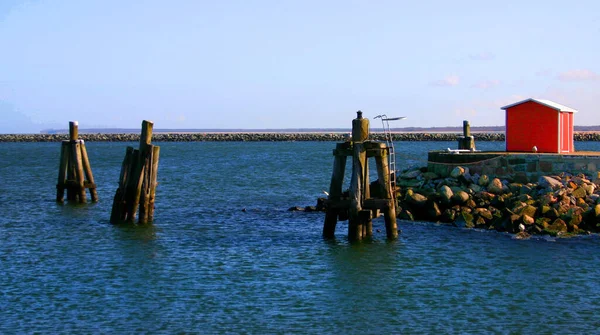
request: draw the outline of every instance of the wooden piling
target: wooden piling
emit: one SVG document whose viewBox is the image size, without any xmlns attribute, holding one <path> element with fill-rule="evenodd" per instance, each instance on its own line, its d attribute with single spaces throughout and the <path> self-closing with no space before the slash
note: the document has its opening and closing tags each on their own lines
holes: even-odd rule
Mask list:
<svg viewBox="0 0 600 335">
<path fill-rule="evenodd" d="M 124 159 L 121 166 L 120 179 L 119 177 L 118 187 L 113 200 L 110 222 L 112 223 L 116 223 L 125 221 L 126 211 L 125 191 L 128 180 L 131 173 L 131 165 L 134 147 L 127 147 Z"/>
<path fill-rule="evenodd" d="M 76 141 L 78 138 L 78 122 L 76 121 L 73 121 L 69 122 L 69 135 L 70 141 Z"/>
<path fill-rule="evenodd" d="M 384 193 L 384 198 L 388 200 L 388 204 L 383 209 L 387 238 L 392 239 L 397 238 L 398 232 L 396 218 L 396 213 L 395 196 L 391 189 L 390 176 L 387 155 L 387 150 L 383 150 L 381 155 L 375 157 L 377 167 L 378 177 L 380 188 Z"/>
<path fill-rule="evenodd" d="M 79 203 L 86 203 L 87 199 L 86 200 L 85 183 L 85 178 L 83 170 L 83 166 L 81 152 L 81 147 L 79 141 L 75 140 L 71 145 L 73 161 L 75 172 L 75 179 L 77 190 L 77 196 Z"/>
<path fill-rule="evenodd" d="M 147 220 L 149 222 L 153 221 L 155 204 L 155 198 L 156 188 L 158 184 L 157 178 L 158 172 L 158 167 L 160 150 L 160 146 L 153 146 L 153 150 L 152 157 L 153 155 L 150 177 L 150 186 L 147 212 L 148 212 Z"/>
<path fill-rule="evenodd" d="M 396 238 L 398 234 L 396 220 L 396 206 L 391 184 L 390 171 L 388 161 L 389 149 L 385 143 L 368 140 L 369 124 L 368 120 L 362 118 L 362 112 L 359 111 L 353 121 L 352 142 L 338 143 L 334 152 L 334 166 L 331 181 L 323 232 L 324 238 L 333 238 L 337 221 L 348 219 L 348 240 L 353 241 L 359 241 L 372 235 L 373 230 L 372 219 L 378 215 L 379 211 L 384 212 L 387 236 L 390 239 Z M 342 185 L 345 170 L 346 160 L 348 156 L 352 157 L 352 172 L 350 186 L 348 190 L 349 199 L 342 199 Z M 378 180 L 377 188 L 371 193 L 369 180 L 368 157 L 374 157 L 377 168 Z"/>
<path fill-rule="evenodd" d="M 57 193 L 56 202 L 64 202 L 65 185 L 64 185 L 67 178 L 67 174 L 69 151 L 68 153 L 69 144 L 68 146 L 69 141 L 62 141 L 61 145 L 61 149 L 59 169 L 57 185 Z"/>
<path fill-rule="evenodd" d="M 338 143 L 334 152 L 334 165 L 331 180 L 328 199 L 331 201 L 339 201 L 342 194 L 343 181 L 347 158 L 345 151 L 349 148 L 349 143 Z M 331 208 L 334 206 L 329 206 L 326 212 L 325 221 L 323 231 L 323 236 L 326 238 L 333 238 L 338 218 L 339 210 L 335 208 Z"/>
<path fill-rule="evenodd" d="M 57 193 L 56 202 L 63 202 L 65 190 L 67 194 L 67 200 L 71 202 L 87 203 L 86 189 L 90 190 L 92 201 L 98 201 L 98 197 L 90 163 L 86 148 L 83 140 L 78 139 L 78 121 L 71 121 L 69 124 L 69 140 L 62 141 L 57 186 Z"/>
<path fill-rule="evenodd" d="M 474 150 L 475 149 L 475 145 L 474 136 L 471 136 L 470 125 L 468 120 L 464 120 L 463 123 L 463 136 L 459 136 L 458 139 L 458 149 L 470 150 Z"/>
<path fill-rule="evenodd" d="M 470 127 L 469 121 L 468 120 L 464 120 L 463 123 L 463 135 L 464 137 L 468 137 L 471 136 Z"/>
<path fill-rule="evenodd" d="M 357 118 L 352 120 L 352 142 L 362 142 L 367 140 L 369 136 L 369 120 L 363 117 L 361 111 L 357 111 Z"/>
<path fill-rule="evenodd" d="M 159 156 L 160 151 L 159 147 L 151 144 L 151 140 L 153 128 L 153 123 L 149 121 L 143 120 L 138 150 L 128 146 L 122 166 L 119 183 L 113 202 L 113 206 L 111 214 L 111 223 L 129 222 L 134 223 L 136 216 L 139 207 L 138 223 L 143 224 L 153 221 L 154 209 L 155 189 L 157 185 L 157 176 Z"/>
<path fill-rule="evenodd" d="M 348 236 L 350 240 L 361 240 L 363 235 L 364 219 L 364 213 L 359 218 L 359 214 L 362 210 L 362 205 L 364 201 L 364 194 L 366 155 L 366 151 L 362 142 L 353 143 L 353 162 L 350 188 L 349 190 L 350 202 L 348 232 Z"/>
<path fill-rule="evenodd" d="M 90 191 L 91 198 L 93 202 L 98 202 L 98 197 L 95 182 L 92 171 L 84 140 L 80 140 L 80 145 L 82 162 L 86 180 L 87 178 L 87 183 L 86 187 L 88 187 Z"/>
</svg>

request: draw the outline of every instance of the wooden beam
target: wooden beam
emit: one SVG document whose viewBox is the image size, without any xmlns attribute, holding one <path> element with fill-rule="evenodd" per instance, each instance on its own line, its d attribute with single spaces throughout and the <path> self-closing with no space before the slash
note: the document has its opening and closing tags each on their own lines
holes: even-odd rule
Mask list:
<svg viewBox="0 0 600 335">
<path fill-rule="evenodd" d="M 154 217 L 155 199 L 156 188 L 158 184 L 158 180 L 157 180 L 159 160 L 160 150 L 160 146 L 153 146 L 153 157 L 150 176 L 150 184 L 151 182 L 148 209 L 148 222 L 152 222 Z"/>
<path fill-rule="evenodd" d="M 71 149 L 73 152 L 74 162 L 73 160 L 75 171 L 75 179 L 77 182 L 78 187 L 77 194 L 79 199 L 79 203 L 86 203 L 86 193 L 84 185 L 85 180 L 81 152 L 81 145 L 79 140 L 76 140 L 75 143 L 71 143 Z"/>
<path fill-rule="evenodd" d="M 385 155 L 380 157 L 376 157 L 377 170 L 380 187 L 384 192 L 384 197 L 392 201 L 392 205 L 382 209 L 386 226 L 386 232 L 388 239 L 393 239 L 397 238 L 398 234 L 397 224 L 396 220 L 396 216 L 395 201 L 393 193 L 391 189 L 390 177 L 390 173 L 388 165 L 387 155 Z"/>
<path fill-rule="evenodd" d="M 62 141 L 61 146 L 60 160 L 59 167 L 57 186 L 57 191 L 56 202 L 64 202 L 64 194 L 66 186 L 65 184 L 66 182 L 67 168 L 69 155 L 68 150 L 68 145 L 69 141 Z"/>
<path fill-rule="evenodd" d="M 89 188 L 92 201 L 97 203 L 98 197 L 96 187 L 89 160 L 84 140 L 80 140 L 81 149 L 81 153 L 83 168 L 87 182 L 85 183 L 84 187 Z"/>
<path fill-rule="evenodd" d="M 345 155 L 336 155 L 334 158 L 334 163 L 330 186 L 328 199 L 339 199 L 342 194 L 343 182 L 347 158 Z M 325 218 L 323 230 L 323 236 L 326 238 L 333 238 L 335 234 L 335 230 L 337 223 L 338 211 L 334 208 L 329 208 L 329 206 Z M 342 149 L 348 145 L 345 143 L 338 143 L 335 150 Z"/>
</svg>

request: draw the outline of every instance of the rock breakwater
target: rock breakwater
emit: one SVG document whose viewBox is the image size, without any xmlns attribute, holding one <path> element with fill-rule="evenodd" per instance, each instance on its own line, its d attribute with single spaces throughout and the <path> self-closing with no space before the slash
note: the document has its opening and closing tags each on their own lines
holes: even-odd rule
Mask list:
<svg viewBox="0 0 600 335">
<path fill-rule="evenodd" d="M 343 141 L 348 137 L 347 133 L 249 133 L 153 133 L 153 141 L 160 142 L 198 142 L 207 141 L 220 142 L 233 141 L 238 142 L 253 141 Z M 0 134 L 0 142 L 58 142 L 69 139 L 67 134 Z M 393 133 L 392 137 L 394 141 L 456 141 L 461 134 L 451 133 Z M 139 134 L 131 133 L 119 134 L 87 133 L 80 133 L 80 138 L 86 141 L 109 142 L 126 142 L 139 141 Z M 505 141 L 503 133 L 474 133 L 475 141 Z M 600 133 L 576 133 L 574 137 L 575 141 L 600 141 Z M 371 133 L 370 138 L 374 140 L 385 140 L 384 134 L 378 133 Z"/>
<path fill-rule="evenodd" d="M 397 196 L 399 218 L 407 220 L 420 220 L 444 223 L 460 227 L 498 230 L 516 234 L 516 238 L 526 238 L 533 234 L 547 234 L 555 236 L 565 236 L 600 232 L 600 179 L 582 174 L 574 176 L 567 173 L 540 177 L 537 183 L 520 184 L 506 179 L 491 178 L 485 175 L 470 174 L 468 168 L 456 167 L 448 178 L 441 178 L 424 168 L 405 171 L 398 178 Z"/>
</svg>

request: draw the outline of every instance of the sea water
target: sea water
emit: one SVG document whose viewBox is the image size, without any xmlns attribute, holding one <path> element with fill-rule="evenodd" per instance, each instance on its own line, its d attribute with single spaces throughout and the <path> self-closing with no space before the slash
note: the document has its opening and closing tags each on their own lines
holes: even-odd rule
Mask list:
<svg viewBox="0 0 600 335">
<path fill-rule="evenodd" d="M 136 143 L 87 143 L 87 148 L 101 202 L 79 205 L 54 203 L 61 143 L 0 143 L 0 333 L 316 333 L 384 334 L 389 333 L 596 333 L 600 328 L 600 239 L 596 236 L 559 239 L 540 237 L 524 241 L 493 231 L 469 230 L 423 222 L 398 221 L 401 232 L 397 241 L 386 241 L 383 218 L 375 219 L 373 241 L 354 244 L 347 243 L 347 222 L 338 223 L 335 241 L 322 240 L 323 213 L 289 212 L 288 207 L 314 205 L 329 187 L 335 142 L 157 143 L 161 148 L 154 224 L 148 225 L 113 225 L 108 222 L 126 146 Z M 397 142 L 396 146 L 398 167 L 425 166 L 428 150 L 454 148 L 454 142 Z M 477 149 L 502 151 L 504 143 L 480 142 Z M 576 143 L 577 150 L 600 150 L 599 143 Z"/>
</svg>

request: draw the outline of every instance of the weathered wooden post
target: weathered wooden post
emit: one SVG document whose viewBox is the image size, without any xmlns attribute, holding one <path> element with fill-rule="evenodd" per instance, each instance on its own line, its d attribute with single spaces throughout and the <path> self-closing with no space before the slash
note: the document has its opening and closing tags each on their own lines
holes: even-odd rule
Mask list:
<svg viewBox="0 0 600 335">
<path fill-rule="evenodd" d="M 469 121 L 465 120 L 463 122 L 463 136 L 459 136 L 458 139 L 458 149 L 475 150 L 475 145 L 474 136 L 471 135 Z"/>
<path fill-rule="evenodd" d="M 395 192 L 392 188 L 388 163 L 388 149 L 380 142 L 380 148 L 379 155 L 375 156 L 376 164 L 377 168 L 379 189 L 382 191 L 382 198 L 386 199 L 387 203 L 382 208 L 384 216 L 387 237 L 391 239 L 397 238 L 398 234 L 398 231 L 396 219 L 396 201 Z"/>
<path fill-rule="evenodd" d="M 71 121 L 69 124 L 69 140 L 62 141 L 61 148 L 60 161 L 57 186 L 57 193 L 56 202 L 64 202 L 64 194 L 66 188 L 68 201 L 83 203 L 87 201 L 85 188 L 89 188 L 92 202 L 98 201 L 98 197 L 94 180 L 84 140 L 78 139 L 78 121 Z"/>
<path fill-rule="evenodd" d="M 389 166 L 387 160 L 389 149 L 385 143 L 368 140 L 369 132 L 369 120 L 362 117 L 362 111 L 357 111 L 357 118 L 353 120 L 352 137 L 352 142 L 338 143 L 334 152 L 334 167 L 332 175 L 323 232 L 324 238 L 333 238 L 336 224 L 338 219 L 342 220 L 342 214 L 348 212 L 348 238 L 352 241 L 357 241 L 372 235 L 372 219 L 374 214 L 381 210 L 385 216 L 386 230 L 388 238 L 397 238 L 397 232 L 395 206 L 395 195 L 391 186 Z M 379 191 L 371 195 L 368 170 L 368 157 L 374 157 L 377 166 Z M 342 199 L 342 186 L 347 156 L 352 156 L 352 172 L 350 186 L 348 191 L 349 199 Z"/>
<path fill-rule="evenodd" d="M 334 203 L 337 203 L 341 201 L 343 190 L 343 182 L 347 158 L 347 151 L 350 145 L 349 141 L 344 143 L 338 143 L 335 150 L 333 151 L 334 159 L 334 165 L 331 180 L 328 199 L 330 203 L 326 212 L 325 221 L 323 231 L 323 236 L 326 238 L 333 238 L 339 214 L 341 209 L 334 206 Z"/>
<path fill-rule="evenodd" d="M 361 111 L 357 111 L 357 118 L 352 121 L 353 159 L 351 181 L 349 192 L 350 200 L 348 234 L 349 240 L 360 240 L 364 237 L 363 233 L 368 229 L 366 228 L 371 220 L 371 211 L 367 210 L 363 210 L 363 203 L 366 198 L 366 189 L 365 185 L 368 185 L 367 168 L 367 160 L 366 149 L 363 142 L 368 139 L 369 133 L 369 120 L 364 118 Z"/>
<path fill-rule="evenodd" d="M 118 187 L 113 200 L 113 204 L 110 219 L 111 223 L 134 222 L 139 206 L 139 214 L 138 223 L 142 224 L 152 222 L 154 214 L 155 192 L 157 184 L 157 176 L 160 147 L 151 144 L 151 140 L 153 128 L 153 123 L 150 121 L 143 120 L 139 148 L 127 147 L 125 157 L 122 164 Z"/>
</svg>

